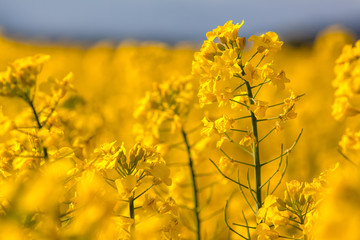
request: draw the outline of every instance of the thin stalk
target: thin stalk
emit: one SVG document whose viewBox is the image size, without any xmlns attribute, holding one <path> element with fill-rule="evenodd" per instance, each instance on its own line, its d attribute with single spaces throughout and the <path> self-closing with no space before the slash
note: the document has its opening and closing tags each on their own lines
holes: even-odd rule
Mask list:
<svg viewBox="0 0 360 240">
<path fill-rule="evenodd" d="M 241 186 L 239 184 L 239 188 L 246 202 L 250 208 L 251 210 L 254 214 L 255 216 L 256 214 L 256 213 L 251 205 L 244 192 Z M 240 182 L 239 174 L 239 170 L 237 176 L 238 182 Z"/>
<path fill-rule="evenodd" d="M 36 111 L 35 107 L 33 103 L 33 101 L 28 98 L 24 100 L 26 100 L 26 101 L 29 105 L 32 110 L 34 116 L 37 124 L 37 126 L 39 130 L 43 127 L 41 123 L 40 122 L 38 114 Z M 46 159 L 48 159 L 48 155 L 47 148 L 45 147 L 43 147 L 44 157 Z"/>
<path fill-rule="evenodd" d="M 129 203 L 129 214 L 131 219 L 133 219 L 133 223 L 132 223 L 130 231 L 131 239 L 135 239 L 135 211 L 134 202 L 135 200 L 133 196 L 131 196 L 128 201 Z"/>
<path fill-rule="evenodd" d="M 251 117 L 253 136 L 254 134 L 254 142 L 252 143 L 253 157 L 255 169 L 255 186 L 256 206 L 256 212 L 261 208 L 262 204 L 261 182 L 261 167 L 259 149 L 259 144 L 257 123 L 257 119 L 254 113 L 250 110 L 249 111 Z M 250 101 L 253 105 L 254 101 L 253 98 L 252 89 L 249 83 L 250 82 L 245 81 L 245 83 Z"/>
<path fill-rule="evenodd" d="M 252 156 L 253 155 L 252 152 L 251 152 L 244 147 L 238 143 L 236 143 L 225 131 L 224 135 L 228 138 L 230 142 L 234 144 L 241 149 L 247 153 Z"/>
<path fill-rule="evenodd" d="M 230 231 L 234 232 L 236 234 L 242 238 L 247 240 L 249 238 L 247 238 L 236 231 L 230 226 L 227 220 L 227 211 L 228 203 L 229 199 L 228 201 L 227 199 L 224 211 L 224 214 L 225 222 Z"/>
<path fill-rule="evenodd" d="M 288 156 L 286 156 L 286 159 L 284 168 L 279 180 L 277 184 L 273 190 L 272 190 L 271 194 L 273 194 L 279 186 L 281 183 L 283 178 L 284 178 L 288 164 Z"/>
<path fill-rule="evenodd" d="M 137 196 L 133 198 L 135 199 L 134 200 L 138 199 L 140 197 L 153 187 L 153 184 L 145 190 Z"/>
<path fill-rule="evenodd" d="M 232 224 L 234 225 L 246 228 L 256 229 L 256 227 L 253 227 L 241 224 L 235 223 Z"/>
<path fill-rule="evenodd" d="M 248 110 L 249 108 L 250 107 L 245 104 L 240 102 L 233 99 L 230 99 L 228 100 L 239 104 L 247 108 Z"/>
<path fill-rule="evenodd" d="M 264 54 L 256 66 L 257 67 L 258 67 L 265 57 L 265 56 Z"/>
<path fill-rule="evenodd" d="M 240 183 L 241 182 L 238 182 L 231 178 L 225 175 L 215 163 L 212 159 L 209 159 L 210 161 L 216 168 L 223 177 L 238 185 L 247 189 L 249 189 L 249 187 L 245 185 Z"/>
<path fill-rule="evenodd" d="M 254 95 L 254 99 L 256 97 L 262 88 L 264 84 L 263 83 L 257 90 L 255 94 Z M 267 78 L 265 78 L 263 82 L 264 83 L 266 82 Z"/>
<path fill-rule="evenodd" d="M 239 85 L 239 86 L 235 88 L 233 92 L 234 92 L 242 87 L 244 84 L 243 84 Z M 239 76 L 234 76 L 237 77 Z"/>
<path fill-rule="evenodd" d="M 279 163 L 278 166 L 278 167 L 274 172 L 261 186 L 262 189 L 266 184 L 270 182 L 273 177 L 279 172 L 282 162 L 282 158 L 281 156 Z M 283 145 L 281 145 L 281 155 L 282 157 L 283 153 Z"/>
<path fill-rule="evenodd" d="M 267 121 L 279 119 L 281 117 L 279 116 L 275 117 L 264 119 L 260 119 L 256 121 L 258 122 Z"/>
<path fill-rule="evenodd" d="M 191 149 L 187 136 L 187 135 L 183 128 L 181 131 L 187 151 L 189 163 L 189 167 L 191 175 L 191 180 L 193 193 L 194 211 L 195 215 L 196 235 L 196 239 L 199 240 L 201 239 L 201 225 L 199 209 L 199 201 L 198 190 L 196 180 L 196 176 L 193 164 L 193 160 L 191 154 Z"/>
<path fill-rule="evenodd" d="M 277 127 L 275 127 L 271 129 L 264 137 L 259 140 L 259 143 L 272 133 L 276 128 Z"/>
<path fill-rule="evenodd" d="M 279 103 L 268 106 L 268 108 L 270 108 L 278 106 L 285 104 L 285 102 L 280 102 L 282 103 Z M 297 100 L 306 94 L 302 94 L 297 96 L 296 95 L 295 100 Z"/>
<path fill-rule="evenodd" d="M 344 154 L 340 148 L 337 148 L 337 150 L 342 157 L 350 163 L 356 166 L 357 167 L 359 166 L 347 156 Z"/>
<path fill-rule="evenodd" d="M 243 94 L 237 94 L 233 95 L 236 97 L 237 96 L 247 96 L 247 94 L 245 93 Z"/>
<path fill-rule="evenodd" d="M 240 161 L 236 160 L 231 157 L 221 148 L 220 149 L 220 150 L 227 158 L 233 162 L 234 162 L 245 165 L 253 167 L 255 166 L 252 164 L 247 163 Z"/>
<path fill-rule="evenodd" d="M 236 118 L 233 120 L 239 120 L 247 118 L 251 118 L 251 116 L 245 116 L 243 117 Z"/>
<path fill-rule="evenodd" d="M 258 51 L 256 51 L 250 58 L 248 61 L 249 63 L 258 53 Z"/>
<path fill-rule="evenodd" d="M 231 131 L 235 131 L 239 132 L 248 133 L 248 131 L 247 130 L 235 129 L 230 129 Z"/>
<path fill-rule="evenodd" d="M 284 156 L 291 152 L 293 148 L 297 145 L 297 143 L 299 140 L 302 134 L 303 130 L 303 128 L 295 141 L 291 147 L 284 152 L 286 153 L 284 153 L 279 156 L 261 164 L 261 166 L 263 166 L 272 162 L 282 157 L 283 156 Z"/>
<path fill-rule="evenodd" d="M 263 85 L 272 81 L 268 80 L 266 81 L 265 81 L 259 84 L 253 86 L 250 88 L 255 88 Z M 245 79 L 245 81 L 246 81 L 246 80 Z"/>
<path fill-rule="evenodd" d="M 249 228 L 250 228 L 248 224 L 248 222 L 245 216 L 244 211 L 242 211 L 242 213 L 244 220 L 246 224 L 246 228 L 248 236 L 248 239 L 251 239 L 250 232 Z"/>
</svg>

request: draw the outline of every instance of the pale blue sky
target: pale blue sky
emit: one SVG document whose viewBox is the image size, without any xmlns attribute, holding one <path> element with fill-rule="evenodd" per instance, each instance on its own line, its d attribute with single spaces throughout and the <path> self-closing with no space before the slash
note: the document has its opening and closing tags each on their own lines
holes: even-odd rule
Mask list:
<svg viewBox="0 0 360 240">
<path fill-rule="evenodd" d="M 204 39 L 207 32 L 229 20 L 240 23 L 244 18 L 245 24 L 241 31 L 246 35 L 270 31 L 277 31 L 280 35 L 307 33 L 312 34 L 329 25 L 339 23 L 351 28 L 360 28 L 360 0 L 245 0 L 151 0 L 57 0 L 0 0 L 0 25 L 5 32 L 17 36 L 48 38 L 87 39 L 95 40 L 100 39 L 122 39 L 133 38 L 141 40 L 184 41 L 200 41 Z"/>
</svg>

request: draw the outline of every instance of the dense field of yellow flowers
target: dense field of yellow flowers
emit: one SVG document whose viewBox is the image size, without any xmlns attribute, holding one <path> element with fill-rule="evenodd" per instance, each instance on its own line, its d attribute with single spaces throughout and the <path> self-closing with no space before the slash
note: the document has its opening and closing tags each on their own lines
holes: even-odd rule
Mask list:
<svg viewBox="0 0 360 240">
<path fill-rule="evenodd" d="M 260 239 L 360 239 L 360 181 L 357 156 L 360 146 L 360 126 L 357 115 L 360 111 L 360 40 L 356 44 L 353 34 L 347 30 L 333 27 L 319 33 L 314 43 L 295 47 L 281 41 L 276 33 L 270 32 L 246 39 L 242 34 L 243 23 L 234 24 L 230 21 L 208 33 L 201 47 L 182 44 L 174 46 L 158 43 L 124 42 L 115 47 L 105 42 L 87 48 L 76 46 L 18 42 L 1 36 L 0 41 L 0 239 Z"/>
</svg>

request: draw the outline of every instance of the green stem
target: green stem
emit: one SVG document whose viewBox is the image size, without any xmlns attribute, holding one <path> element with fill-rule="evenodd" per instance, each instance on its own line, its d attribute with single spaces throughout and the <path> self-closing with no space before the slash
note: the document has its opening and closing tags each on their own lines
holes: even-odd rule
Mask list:
<svg viewBox="0 0 360 240">
<path fill-rule="evenodd" d="M 130 231 L 131 239 L 135 239 L 135 213 L 134 200 L 135 200 L 133 196 L 131 196 L 128 201 L 129 203 L 129 214 L 131 219 L 133 219 L 133 223 L 132 223 Z"/>
<path fill-rule="evenodd" d="M 256 51 L 250 58 L 248 61 L 249 63 L 258 53 L 258 51 Z"/>
<path fill-rule="evenodd" d="M 181 131 L 187 151 L 189 162 L 189 167 L 191 175 L 191 180 L 193 192 L 194 209 L 196 224 L 196 239 L 199 240 L 201 239 L 201 225 L 199 207 L 199 201 L 198 190 L 196 180 L 196 175 L 194 170 L 193 161 L 191 154 L 191 149 L 187 136 L 186 132 L 182 128 Z"/>
<path fill-rule="evenodd" d="M 37 124 L 39 131 L 43 126 L 40 122 L 38 114 L 36 111 L 35 107 L 33 103 L 33 101 L 28 98 L 27 100 L 26 98 L 26 102 L 28 103 L 31 108 Z M 45 159 L 48 159 L 48 155 L 47 148 L 45 147 L 43 147 L 43 150 Z"/>
<path fill-rule="evenodd" d="M 260 162 L 259 145 L 257 121 L 255 114 L 250 109 L 249 112 L 251 117 L 252 127 L 253 134 L 255 139 L 253 143 L 252 142 L 253 157 L 255 169 L 255 186 L 256 206 L 256 212 L 261 208 L 262 204 L 261 183 L 261 166 Z M 248 98 L 249 98 L 251 103 L 254 104 L 252 89 L 249 83 L 250 82 L 245 81 L 245 83 L 247 90 L 248 94 Z"/>
</svg>

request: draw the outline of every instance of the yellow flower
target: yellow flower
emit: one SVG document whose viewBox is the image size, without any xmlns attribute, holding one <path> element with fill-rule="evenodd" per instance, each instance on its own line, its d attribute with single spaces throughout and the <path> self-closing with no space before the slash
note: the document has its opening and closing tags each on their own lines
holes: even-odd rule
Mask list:
<svg viewBox="0 0 360 240">
<path fill-rule="evenodd" d="M 178 217 L 170 214 L 167 214 L 163 216 L 163 222 L 161 230 L 161 235 L 160 239 L 169 240 L 176 240 L 180 239 L 180 235 L 181 225 Z"/>
<path fill-rule="evenodd" d="M 268 195 L 266 198 L 262 207 L 258 212 L 256 218 L 258 223 L 262 223 L 261 222 L 265 223 L 269 225 L 274 225 L 276 229 L 279 226 L 285 226 L 289 221 L 289 214 L 285 207 L 285 205 L 282 201 L 282 200 L 272 195 Z"/>
<path fill-rule="evenodd" d="M 224 133 L 231 129 L 232 128 L 232 124 L 236 121 L 234 119 L 227 117 L 229 116 L 223 115 L 222 117 L 218 119 L 214 122 L 215 128 L 219 134 Z"/>
<path fill-rule="evenodd" d="M 239 144 L 245 146 L 249 146 L 253 143 L 255 142 L 255 138 L 252 132 L 248 132 L 240 141 Z"/>
<path fill-rule="evenodd" d="M 183 123 L 182 121 L 188 114 L 192 106 L 194 98 L 194 91 L 189 77 L 176 77 L 162 83 L 154 83 L 152 91 L 146 93 L 146 97 L 141 100 L 137 109 L 134 114 L 135 117 L 145 122 L 145 129 L 150 132 L 158 140 L 160 136 L 159 129 L 168 122 L 171 124 L 171 132 L 173 133 L 177 130 L 181 129 Z"/>
<path fill-rule="evenodd" d="M 8 117 L 3 114 L 2 108 L 0 105 L 0 136 L 4 135 L 10 131 L 16 128 L 15 122 L 10 120 Z"/>
<path fill-rule="evenodd" d="M 98 154 L 97 158 L 96 159 L 93 164 L 94 165 L 96 169 L 100 170 L 105 169 L 113 169 L 116 165 L 118 158 L 120 154 L 124 149 L 117 146 L 115 146 L 116 141 L 114 141 L 114 142 L 102 144 L 100 147 L 95 149 L 94 152 Z"/>
<path fill-rule="evenodd" d="M 168 213 L 172 215 L 177 216 L 178 214 L 178 206 L 177 206 L 175 201 L 172 197 L 168 197 L 165 202 L 162 203 L 159 208 L 159 212 L 162 214 L 164 214 Z"/>
<path fill-rule="evenodd" d="M 272 64 L 271 63 L 267 63 L 261 67 L 263 77 L 267 78 L 266 79 L 271 81 L 271 84 L 276 86 L 278 90 L 283 90 L 285 87 L 285 83 L 289 83 L 290 81 L 286 76 L 285 72 L 282 69 L 280 72 L 274 68 Z"/>
<path fill-rule="evenodd" d="M 332 106 L 332 113 L 333 117 L 337 120 L 342 120 L 347 117 L 351 117 L 356 115 L 360 113 L 360 111 L 350 105 L 349 100 L 347 97 L 336 97 L 334 103 Z"/>
<path fill-rule="evenodd" d="M 154 177 L 153 181 L 155 185 L 162 183 L 163 183 L 169 186 L 171 185 L 172 181 L 169 176 L 170 176 L 170 170 L 166 165 L 165 163 L 160 163 L 162 162 L 155 164 L 154 165 L 150 167 L 150 174 Z"/>
<path fill-rule="evenodd" d="M 307 210 L 303 207 L 307 204 L 307 200 L 311 200 L 308 196 L 304 195 L 304 183 L 300 182 L 296 180 L 292 180 L 292 181 L 286 183 L 287 189 L 285 192 L 284 201 L 287 205 L 288 207 L 299 214 L 303 214 L 304 213 L 302 212 Z"/>
<path fill-rule="evenodd" d="M 243 25 L 244 21 L 242 21 L 240 25 L 238 22 L 235 26 L 232 22 L 232 19 L 224 24 L 224 26 L 218 26 L 217 28 L 212 31 L 207 33 L 206 35 L 209 40 L 212 41 L 217 37 L 223 44 L 228 43 L 232 41 L 236 41 L 236 40 L 238 37 L 238 32 L 239 28 Z"/>
<path fill-rule="evenodd" d="M 200 55 L 198 57 L 205 61 L 210 60 L 210 61 L 214 61 L 214 58 L 217 54 L 219 50 L 216 44 L 211 40 L 205 40 L 200 51 Z"/>
<path fill-rule="evenodd" d="M 218 166 L 223 173 L 227 174 L 234 170 L 235 165 L 233 161 L 230 159 L 226 157 L 222 157 L 224 156 L 220 157 L 219 163 Z"/>
<path fill-rule="evenodd" d="M 263 223 L 262 223 L 258 225 L 256 229 L 257 237 L 258 240 L 262 240 L 277 239 L 279 238 L 279 233 L 274 230 L 271 230 L 269 226 L 267 224 Z"/>
<path fill-rule="evenodd" d="M 350 150 L 359 150 L 360 148 L 360 131 L 356 132 L 349 130 L 351 129 L 346 129 L 346 132 L 342 137 L 339 143 L 339 145 L 344 153 L 346 153 Z"/>
<path fill-rule="evenodd" d="M 136 143 L 130 150 L 129 152 L 129 156 L 128 161 L 129 169 L 132 169 L 136 167 L 138 162 L 143 161 L 145 157 L 146 151 L 146 149 L 140 143 Z"/>
<path fill-rule="evenodd" d="M 224 81 L 228 81 L 232 78 L 234 74 L 239 72 L 241 69 L 239 65 L 238 64 L 238 53 L 233 49 L 226 49 L 221 55 L 217 56 L 215 56 L 214 61 L 214 63 L 211 68 L 211 71 L 214 76 L 218 76 L 219 79 Z"/>
<path fill-rule="evenodd" d="M 265 55 L 269 54 L 269 52 L 274 52 L 280 50 L 283 43 L 282 41 L 279 41 L 278 35 L 274 32 L 268 32 L 264 34 L 263 34 L 260 36 L 256 36 L 254 35 L 249 38 L 249 41 L 254 41 L 255 45 L 256 47 L 257 45 L 257 50 L 259 53 L 263 53 Z"/>
<path fill-rule="evenodd" d="M 142 205 L 143 209 L 146 213 L 151 213 L 149 214 L 157 213 L 157 208 L 156 204 L 157 202 L 156 198 L 151 197 L 149 194 L 145 194 L 145 199 Z"/>
<path fill-rule="evenodd" d="M 38 138 L 42 140 L 42 144 L 46 147 L 56 146 L 57 148 L 61 143 L 62 138 L 63 140 L 64 133 L 62 129 L 53 126 L 49 129 L 45 128 L 40 129 L 40 130 L 38 133 Z"/>
<path fill-rule="evenodd" d="M 265 117 L 266 111 L 268 108 L 268 103 L 263 101 L 257 100 L 255 105 L 250 105 L 250 110 L 255 114 L 256 118 L 261 119 Z"/>
<path fill-rule="evenodd" d="M 202 136 L 203 135 L 210 136 L 217 133 L 217 131 L 215 127 L 215 123 L 214 122 L 209 120 L 209 119 L 205 117 L 202 119 L 203 125 L 204 123 L 204 127 L 201 131 Z"/>
<path fill-rule="evenodd" d="M 56 82 L 56 84 L 53 89 L 52 88 L 54 98 L 58 101 L 64 97 L 69 90 L 73 90 L 74 88 L 73 83 L 72 85 L 73 73 L 69 73 L 61 80 L 56 79 L 55 84 Z"/>
<path fill-rule="evenodd" d="M 23 58 L 15 60 L 5 72 L 0 73 L 0 95 L 11 97 L 15 96 L 24 98 L 25 97 L 29 97 L 30 91 L 35 85 L 37 78 L 38 74 L 41 72 L 44 61 L 45 63 L 50 57 L 47 55 L 39 54 L 34 56 L 30 57 Z"/>
<path fill-rule="evenodd" d="M 232 110 L 233 109 L 242 110 L 246 107 L 242 105 L 243 104 L 247 105 L 249 105 L 249 103 L 248 96 L 246 96 L 243 94 L 247 94 L 247 92 L 240 92 L 240 94 L 238 95 L 243 95 L 245 96 L 236 96 L 231 99 L 235 100 L 230 102 Z M 242 104 L 240 104 L 239 103 L 239 102 L 242 103 Z"/>
<path fill-rule="evenodd" d="M 242 77 L 250 83 L 250 85 L 255 81 L 256 81 L 260 78 L 260 74 L 259 69 L 251 64 L 252 63 L 246 62 L 244 68 L 245 75 L 243 76 Z"/>
<path fill-rule="evenodd" d="M 120 179 L 116 179 L 115 182 L 119 195 L 127 199 L 128 198 L 132 195 L 136 188 L 137 180 L 136 176 L 132 175 L 128 175 L 124 178 Z"/>
<path fill-rule="evenodd" d="M 208 82 L 201 84 L 200 87 L 198 94 L 199 99 L 200 107 L 204 107 L 204 105 L 213 103 L 217 101 L 217 97 L 212 90 L 214 88 L 211 86 L 215 85 L 211 82 Z"/>
</svg>

